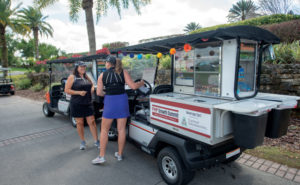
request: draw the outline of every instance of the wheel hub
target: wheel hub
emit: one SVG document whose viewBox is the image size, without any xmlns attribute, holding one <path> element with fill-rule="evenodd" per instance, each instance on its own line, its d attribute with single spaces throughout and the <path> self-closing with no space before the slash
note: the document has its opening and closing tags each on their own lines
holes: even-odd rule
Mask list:
<svg viewBox="0 0 300 185">
<path fill-rule="evenodd" d="M 165 156 L 164 158 L 163 156 L 162 163 L 162 167 L 164 172 L 167 177 L 173 180 L 177 178 L 178 174 L 177 173 L 177 168 L 176 164 L 173 159 L 167 156 Z"/>
<path fill-rule="evenodd" d="M 48 110 L 47 105 L 46 107 L 45 105 L 43 109 L 45 114 L 47 115 L 48 114 Z"/>
</svg>

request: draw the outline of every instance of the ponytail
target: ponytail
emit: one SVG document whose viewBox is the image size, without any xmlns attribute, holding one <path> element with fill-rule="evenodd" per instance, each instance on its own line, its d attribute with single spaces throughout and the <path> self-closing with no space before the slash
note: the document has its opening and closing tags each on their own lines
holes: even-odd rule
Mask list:
<svg viewBox="0 0 300 185">
<path fill-rule="evenodd" d="M 123 70 L 122 63 L 121 59 L 117 58 L 116 61 L 115 69 L 116 73 L 120 74 Z"/>
</svg>

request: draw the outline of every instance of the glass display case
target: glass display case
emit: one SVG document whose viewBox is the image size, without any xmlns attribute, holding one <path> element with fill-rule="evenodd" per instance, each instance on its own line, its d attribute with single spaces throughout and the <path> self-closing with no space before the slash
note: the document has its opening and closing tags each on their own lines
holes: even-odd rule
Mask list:
<svg viewBox="0 0 300 185">
<path fill-rule="evenodd" d="M 189 51 L 191 52 L 186 52 L 182 50 L 178 50 L 175 56 L 175 85 L 192 86 L 194 86 L 194 50 Z"/>
<path fill-rule="evenodd" d="M 240 57 L 238 75 L 238 87 L 237 92 L 241 98 L 244 94 L 245 95 L 249 96 L 249 92 L 250 94 L 255 91 L 256 69 L 256 65 L 257 59 L 256 61 L 257 55 L 256 56 L 257 45 L 254 43 L 246 43 L 242 42 L 240 48 Z"/>
<path fill-rule="evenodd" d="M 220 86 L 221 64 L 221 42 L 209 42 L 211 43 L 198 45 L 194 46 L 192 50 L 188 52 L 181 50 L 177 51 L 175 58 L 175 85 L 182 86 L 193 87 L 194 89 L 192 93 L 194 94 L 212 96 L 220 96 Z"/>
<path fill-rule="evenodd" d="M 195 94 L 207 95 L 212 96 L 220 96 L 220 86 L 221 64 L 221 44 L 219 43 L 209 43 L 211 44 L 201 45 L 196 47 L 195 52 Z"/>
</svg>

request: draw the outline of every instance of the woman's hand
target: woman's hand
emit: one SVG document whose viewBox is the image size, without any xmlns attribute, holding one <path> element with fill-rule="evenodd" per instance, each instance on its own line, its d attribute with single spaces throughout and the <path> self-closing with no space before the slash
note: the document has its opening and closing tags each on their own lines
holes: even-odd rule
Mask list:
<svg viewBox="0 0 300 185">
<path fill-rule="evenodd" d="M 79 91 L 79 95 L 81 96 L 85 96 L 87 92 L 88 91 Z"/>
</svg>

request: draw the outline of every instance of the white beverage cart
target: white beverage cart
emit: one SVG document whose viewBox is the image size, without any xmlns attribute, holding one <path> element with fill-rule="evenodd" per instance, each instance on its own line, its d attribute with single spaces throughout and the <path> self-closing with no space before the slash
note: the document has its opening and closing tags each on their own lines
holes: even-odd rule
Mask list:
<svg viewBox="0 0 300 185">
<path fill-rule="evenodd" d="M 291 109 L 296 108 L 300 97 L 262 93 L 258 93 L 261 67 L 263 60 L 274 55 L 271 45 L 279 43 L 279 39 L 268 31 L 257 27 L 247 26 L 235 26 L 197 34 L 178 37 L 116 49 L 111 53 L 153 53 L 160 52 L 165 54 L 169 53 L 170 48 L 176 48 L 176 54 L 172 55 L 171 85 L 156 86 L 146 102 L 144 97 L 140 103 L 136 97 L 135 102 L 131 104 L 134 108 L 129 125 L 128 137 L 139 145 L 142 150 L 157 157 L 159 172 L 167 184 L 186 184 L 193 178 L 195 169 L 213 166 L 215 164 L 234 161 L 246 149 L 252 149 L 262 144 L 264 137 L 277 138 L 286 135 Z M 184 51 L 183 44 L 191 44 L 192 50 Z"/>
</svg>

